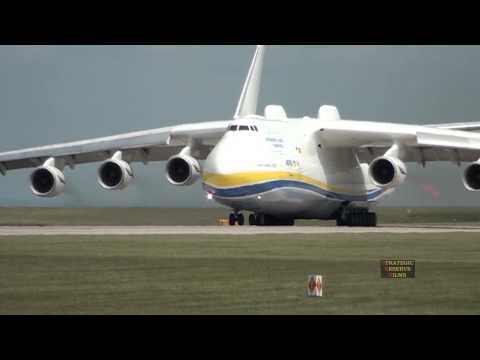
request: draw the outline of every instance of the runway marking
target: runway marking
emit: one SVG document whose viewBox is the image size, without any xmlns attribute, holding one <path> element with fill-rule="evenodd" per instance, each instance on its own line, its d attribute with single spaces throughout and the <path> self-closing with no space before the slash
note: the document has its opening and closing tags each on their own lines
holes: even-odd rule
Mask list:
<svg viewBox="0 0 480 360">
<path fill-rule="evenodd" d="M 274 234 L 341 234 L 350 233 L 354 234 L 363 233 L 396 233 L 400 234 L 411 233 L 433 233 L 480 232 L 480 227 L 469 226 L 444 226 L 438 225 L 432 226 L 414 225 L 416 226 L 400 225 L 401 226 L 393 225 L 373 228 L 363 227 L 308 226 L 280 227 L 255 227 L 245 226 L 241 227 L 237 226 L 233 227 L 225 226 L 70 226 L 0 226 L 0 236 L 43 236 L 66 235 L 251 235 Z"/>
</svg>

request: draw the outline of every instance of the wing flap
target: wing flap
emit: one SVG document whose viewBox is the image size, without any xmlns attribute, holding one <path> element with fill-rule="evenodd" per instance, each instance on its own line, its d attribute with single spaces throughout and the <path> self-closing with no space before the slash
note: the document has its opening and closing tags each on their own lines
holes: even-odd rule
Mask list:
<svg viewBox="0 0 480 360">
<path fill-rule="evenodd" d="M 439 129 L 456 130 L 473 132 L 480 131 L 480 122 L 463 122 L 461 123 L 437 124 L 426 125 L 426 127 L 439 128 Z"/>
<path fill-rule="evenodd" d="M 420 146 L 430 146 L 452 148 L 480 150 L 480 139 L 472 137 L 473 136 L 455 134 L 450 132 L 438 133 L 418 131 L 417 134 L 417 144 Z"/>
</svg>

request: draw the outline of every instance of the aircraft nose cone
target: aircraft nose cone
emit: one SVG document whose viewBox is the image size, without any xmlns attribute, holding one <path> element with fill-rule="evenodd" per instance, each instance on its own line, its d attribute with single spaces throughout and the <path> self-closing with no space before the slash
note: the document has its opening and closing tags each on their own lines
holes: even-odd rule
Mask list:
<svg viewBox="0 0 480 360">
<path fill-rule="evenodd" d="M 225 175 L 235 173 L 241 171 L 241 169 L 248 161 L 246 154 L 245 144 L 239 144 L 233 139 L 227 136 L 221 140 L 208 156 L 205 163 L 205 169 L 204 173 L 211 174 L 220 174 Z"/>
<path fill-rule="evenodd" d="M 231 151 L 219 149 L 216 153 L 212 153 L 207 159 L 205 167 L 205 173 L 216 174 L 221 175 L 225 175 L 237 172 L 241 164 L 241 160 Z"/>
</svg>

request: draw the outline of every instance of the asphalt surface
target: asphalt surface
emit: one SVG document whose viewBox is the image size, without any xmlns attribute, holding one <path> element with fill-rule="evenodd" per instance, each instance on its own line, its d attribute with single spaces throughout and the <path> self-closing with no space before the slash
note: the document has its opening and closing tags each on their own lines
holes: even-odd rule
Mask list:
<svg viewBox="0 0 480 360">
<path fill-rule="evenodd" d="M 277 227 L 227 226 L 0 226 L 0 236 L 31 236 L 74 235 L 198 235 L 247 235 L 270 234 L 324 234 L 347 233 L 442 233 L 469 232 L 480 232 L 480 226 L 438 225 L 420 225 L 411 226 L 407 225 L 383 225 L 375 228 L 361 227 L 310 226 Z"/>
</svg>

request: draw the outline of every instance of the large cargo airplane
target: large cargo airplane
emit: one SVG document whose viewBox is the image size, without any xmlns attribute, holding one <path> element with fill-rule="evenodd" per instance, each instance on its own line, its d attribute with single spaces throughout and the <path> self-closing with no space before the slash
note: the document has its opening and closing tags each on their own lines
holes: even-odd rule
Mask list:
<svg viewBox="0 0 480 360">
<path fill-rule="evenodd" d="M 187 124 L 82 141 L 0 153 L 0 172 L 4 175 L 12 169 L 35 168 L 30 176 L 30 186 L 34 196 L 53 197 L 62 194 L 66 183 L 64 168 L 86 163 L 99 162 L 98 181 L 101 187 L 107 190 L 121 190 L 128 186 L 134 176 L 132 164 L 166 161 L 166 177 L 173 186 L 189 186 L 201 180 L 208 198 L 232 209 L 229 219 L 230 225 L 243 225 L 246 221 L 242 211 L 250 211 L 249 224 L 258 226 L 275 225 L 293 225 L 296 219 L 315 219 L 336 220 L 338 226 L 376 226 L 377 220 L 374 210 L 376 202 L 404 182 L 407 177 L 406 162 L 417 162 L 423 166 L 430 161 L 450 161 L 459 166 L 464 162 L 469 163 L 462 174 L 464 186 L 470 191 L 480 191 L 480 134 L 474 132 L 480 129 L 480 123 L 459 123 L 421 126 L 380 122 L 342 120 L 335 106 L 321 106 L 317 118 L 289 118 L 282 106 L 270 105 L 265 108 L 263 116 L 256 113 L 259 94 L 265 47 L 258 45 L 235 113 L 231 120 Z"/>
</svg>

